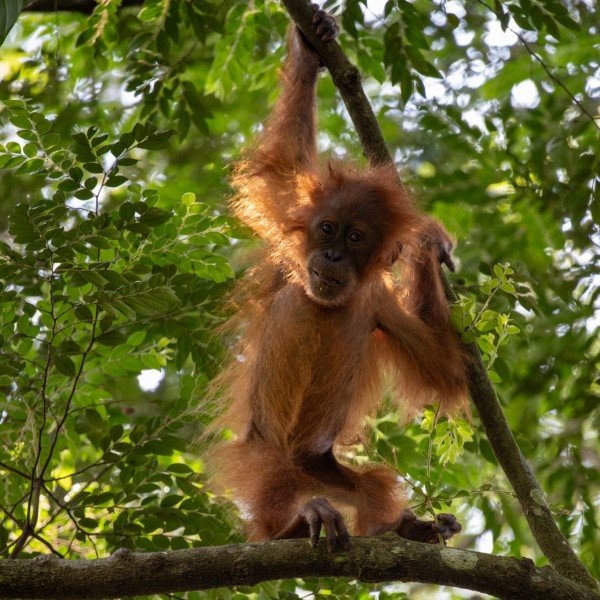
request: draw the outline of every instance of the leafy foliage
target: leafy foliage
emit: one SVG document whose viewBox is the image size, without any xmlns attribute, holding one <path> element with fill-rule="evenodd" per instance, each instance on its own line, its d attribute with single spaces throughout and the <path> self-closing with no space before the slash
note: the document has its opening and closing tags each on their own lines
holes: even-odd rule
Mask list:
<svg viewBox="0 0 600 600">
<path fill-rule="evenodd" d="M 3 538 L 6 550 L 20 550 L 27 540 L 27 529 L 35 531 L 38 542 L 57 552 L 83 542 L 100 551 L 95 538 L 105 539 L 104 551 L 125 545 L 142 549 L 179 548 L 215 538 L 213 525 L 200 537 L 205 520 L 192 517 L 209 512 L 206 495 L 196 491 L 193 469 L 180 459 L 189 446 L 179 433 L 195 421 L 189 401 L 214 369 L 218 348 L 207 332 L 220 286 L 234 275 L 226 259 L 215 250 L 229 243 L 231 228 L 227 217 L 214 216 L 190 192 L 168 210 L 159 207 L 159 190 L 141 185 L 124 173 L 139 162 L 132 154 L 164 148 L 173 133 L 140 123 L 113 142 L 95 126 L 74 134 L 66 145 L 48 120 L 30 104 L 15 100 L 6 104 L 9 120 L 24 143 L 12 141 L 0 149 L 0 164 L 20 175 L 34 175 L 43 187 L 43 196 L 16 204 L 10 213 L 8 231 L 12 244 L 0 243 L 0 302 L 5 306 L 0 317 L 0 394 L 4 427 L 3 446 L 8 452 L 3 466 L 8 477 Z M 178 396 L 154 415 L 137 422 L 126 405 L 114 401 L 120 379 L 137 375 L 146 369 L 183 368 L 190 356 L 197 372 L 182 377 Z M 103 210 L 108 195 L 125 186 L 118 210 Z M 61 513 L 72 526 L 56 534 L 54 520 Z"/>
<path fill-rule="evenodd" d="M 259 0 L 252 3 L 147 0 L 140 6 L 120 7 L 118 2 L 98 2 L 90 15 L 23 13 L 0 52 L 0 134 L 0 474 L 0 556 L 53 552 L 68 557 L 101 556 L 121 546 L 154 551 L 236 539 L 227 515 L 204 487 L 202 463 L 191 442 L 210 417 L 196 408 L 219 364 L 222 349 L 212 333 L 226 311 L 224 297 L 236 270 L 248 266 L 234 249 L 246 235 L 226 216 L 227 168 L 256 129 L 273 97 L 288 19 L 278 2 Z M 457 234 L 459 270 L 452 280 L 459 297 L 452 319 L 466 342 L 478 343 L 519 444 L 531 463 L 565 534 L 597 578 L 600 574 L 597 549 L 600 488 L 598 289 L 599 250 L 598 65 L 597 11 L 592 4 L 531 0 L 516 2 L 392 0 L 379 4 L 349 0 L 325 3 L 339 14 L 343 30 L 340 42 L 365 75 L 384 133 L 423 205 Z M 475 549 L 532 557 L 543 563 L 474 414 L 472 421 L 440 419 L 432 409 L 419 421 L 400 426 L 397 414 L 380 414 L 370 422 L 368 441 L 350 453 L 357 463 L 383 459 L 395 467 L 410 489 L 419 512 L 450 509 L 458 514 Z M 374 588 L 344 581 L 319 580 L 265 584 L 256 588 L 210 592 L 217 597 L 298 597 L 307 594 L 367 598 Z M 360 155 L 359 144 L 326 76 L 320 83 L 322 146 L 332 152 Z M 157 387 L 141 387 L 137 377 L 148 369 L 161 374 Z M 378 595 L 400 597 L 396 588 L 381 587 Z M 7 13 L 0 35 L 15 19 Z M 402 587 L 413 599 L 421 592 Z"/>
</svg>

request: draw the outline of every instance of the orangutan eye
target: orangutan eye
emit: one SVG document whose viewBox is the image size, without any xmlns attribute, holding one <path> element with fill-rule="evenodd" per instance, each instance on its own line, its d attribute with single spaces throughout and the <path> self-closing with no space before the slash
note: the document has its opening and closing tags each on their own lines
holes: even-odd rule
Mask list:
<svg viewBox="0 0 600 600">
<path fill-rule="evenodd" d="M 362 242 L 364 238 L 364 237 L 363 233 L 357 230 L 351 230 L 347 235 L 347 239 L 352 243 L 357 244 Z"/>
<path fill-rule="evenodd" d="M 320 225 L 320 231 L 324 234 L 328 236 L 333 235 L 335 232 L 335 226 L 332 222 L 328 221 L 323 221 Z"/>
</svg>

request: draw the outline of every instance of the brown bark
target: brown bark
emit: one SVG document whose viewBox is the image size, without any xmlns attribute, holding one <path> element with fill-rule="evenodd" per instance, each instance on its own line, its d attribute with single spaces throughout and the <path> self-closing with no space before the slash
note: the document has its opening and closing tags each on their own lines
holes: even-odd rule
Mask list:
<svg viewBox="0 0 600 600">
<path fill-rule="evenodd" d="M 538 568 L 529 560 L 502 557 L 407 541 L 392 533 L 379 538 L 354 538 L 352 551 L 328 554 L 324 541 L 315 550 L 304 540 L 289 540 L 256 544 L 244 544 L 176 551 L 140 554 L 121 549 L 109 558 L 94 560 L 62 560 L 54 556 L 43 556 L 30 560 L 0 560 L 0 599 L 99 599 L 251 585 L 264 581 L 301 577 L 345 577 L 367 582 L 409 581 L 447 585 L 482 592 L 507 600 L 600 600 L 600 594 L 562 577 L 549 567 Z"/>
</svg>

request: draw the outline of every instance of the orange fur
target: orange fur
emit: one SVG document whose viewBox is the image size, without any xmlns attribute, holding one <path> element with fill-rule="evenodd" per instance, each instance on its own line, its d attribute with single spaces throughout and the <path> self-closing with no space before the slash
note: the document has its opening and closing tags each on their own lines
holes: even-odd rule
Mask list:
<svg viewBox="0 0 600 600">
<path fill-rule="evenodd" d="M 461 346 L 449 323 L 449 312 L 439 277 L 439 245 L 450 241 L 441 226 L 418 211 L 398 182 L 393 165 L 361 169 L 344 162 L 317 162 L 314 96 L 319 60 L 294 32 L 289 57 L 283 75 L 283 91 L 257 147 L 237 166 L 232 180 L 236 191 L 231 210 L 267 243 L 259 265 L 247 275 L 251 294 L 233 322 L 238 341 L 232 349 L 233 358 L 218 383 L 226 408 L 220 422 L 233 430 L 236 438 L 216 451 L 217 479 L 221 488 L 229 488 L 250 522 L 250 536 L 254 539 L 274 538 L 314 495 L 325 495 L 337 506 L 349 508 L 354 514 L 354 531 L 362 535 L 385 530 L 399 519 L 407 499 L 393 472 L 383 467 L 359 471 L 340 464 L 333 456 L 334 444 L 355 439 L 365 415 L 373 412 L 384 392 L 384 379 L 408 415 L 429 403 L 438 401 L 446 412 L 463 408 L 466 400 L 466 381 Z M 364 251 L 353 251 L 352 259 L 326 261 L 321 254 L 319 236 L 325 235 L 313 224 L 324 219 L 335 223 L 347 217 L 371 234 Z M 403 245 L 403 286 L 398 285 L 389 272 Z M 311 264 L 324 265 L 325 277 L 317 280 Z M 301 526 L 294 535 L 303 535 Z"/>
</svg>

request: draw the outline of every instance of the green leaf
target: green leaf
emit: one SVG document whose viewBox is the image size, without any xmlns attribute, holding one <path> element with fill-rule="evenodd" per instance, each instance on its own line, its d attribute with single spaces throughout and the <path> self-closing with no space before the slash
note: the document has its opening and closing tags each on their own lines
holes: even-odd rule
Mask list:
<svg viewBox="0 0 600 600">
<path fill-rule="evenodd" d="M 454 29 L 458 28 L 460 24 L 460 20 L 458 16 L 452 13 L 447 13 L 446 15 L 448 23 L 452 29 Z"/>
<path fill-rule="evenodd" d="M 45 163 L 44 159 L 40 158 L 36 158 L 25 161 L 16 171 L 15 174 L 17 175 L 34 173 L 39 171 L 43 168 Z"/>
<path fill-rule="evenodd" d="M 122 274 L 117 271 L 109 269 L 98 271 L 101 276 L 108 282 L 112 284 L 113 286 L 118 287 L 126 286 L 130 283 Z"/>
<path fill-rule="evenodd" d="M 121 175 L 112 175 L 106 179 L 105 185 L 108 187 L 118 187 L 128 182 L 130 180 L 126 177 Z"/>
<path fill-rule="evenodd" d="M 190 353 L 192 349 L 192 337 L 188 334 L 184 333 L 177 338 L 177 343 L 176 367 L 180 370 L 185 364 L 186 360 Z"/>
<path fill-rule="evenodd" d="M 157 455 L 164 456 L 169 456 L 173 454 L 173 450 L 170 446 L 166 444 L 161 440 L 150 440 L 144 444 L 143 449 L 147 452 Z"/>
<path fill-rule="evenodd" d="M 182 499 L 182 497 L 177 495 L 172 494 L 165 497 L 161 502 L 161 507 L 166 508 L 173 507 L 180 503 Z"/>
<path fill-rule="evenodd" d="M 69 340 L 65 340 L 59 344 L 58 351 L 59 354 L 80 354 L 82 351 L 79 345 L 73 340 L 67 339 Z"/>
<path fill-rule="evenodd" d="M 405 46 L 406 55 L 407 54 L 414 69 L 423 75 L 436 78 L 442 78 L 441 73 L 429 62 L 425 58 L 419 50 L 414 46 L 409 45 Z"/>
<path fill-rule="evenodd" d="M 493 343 L 493 336 L 489 335 L 482 336 L 477 339 L 479 346 L 483 352 L 490 354 L 495 352 L 495 347 Z"/>
<path fill-rule="evenodd" d="M 93 316 L 92 312 L 88 306 L 84 305 L 80 305 L 75 308 L 74 312 L 76 317 L 82 321 L 93 321 Z"/>
<path fill-rule="evenodd" d="M 189 207 L 193 206 L 196 201 L 196 197 L 195 193 L 187 192 L 182 195 L 181 200 L 184 205 L 189 208 Z"/>
<path fill-rule="evenodd" d="M 131 202 L 124 202 L 119 208 L 119 215 L 123 220 L 128 221 L 132 220 L 135 215 L 135 210 Z"/>
<path fill-rule="evenodd" d="M 467 345 L 473 342 L 477 339 L 477 333 L 473 330 L 469 330 L 464 332 L 461 334 L 461 341 L 465 344 Z"/>
<path fill-rule="evenodd" d="M 175 132 L 172 130 L 165 131 L 159 132 L 149 136 L 146 140 L 138 143 L 138 147 L 143 149 L 156 150 L 164 148 L 168 146 L 168 141 L 172 136 Z"/>
<path fill-rule="evenodd" d="M 173 213 L 170 211 L 166 211 L 156 207 L 149 207 L 139 218 L 139 222 L 144 225 L 151 227 L 155 227 L 160 225 L 166 222 L 171 218 Z"/>
<path fill-rule="evenodd" d="M 58 189 L 67 192 L 72 192 L 79 189 L 81 185 L 76 180 L 66 179 L 61 181 L 58 185 Z"/>
<path fill-rule="evenodd" d="M 493 270 L 496 275 L 501 281 L 505 281 L 505 275 L 504 270 L 502 266 L 498 264 L 493 265 Z"/>
<path fill-rule="evenodd" d="M 555 39 L 560 40 L 561 38 L 560 28 L 558 26 L 555 20 L 549 15 L 545 14 L 543 17 L 544 22 L 549 32 Z"/>
<path fill-rule="evenodd" d="M 102 334 L 95 339 L 100 344 L 112 347 L 117 346 L 125 341 L 125 335 L 121 332 L 117 330 L 111 330 L 113 331 L 108 331 Z"/>
<path fill-rule="evenodd" d="M 558 22 L 565 27 L 573 31 L 581 31 L 581 26 L 575 21 L 567 14 L 562 14 L 560 15 L 556 14 L 555 17 Z"/>
<path fill-rule="evenodd" d="M 4 41 L 8 34 L 16 22 L 19 15 L 25 4 L 25 0 L 1 0 L 2 6 L 0 8 L 0 46 Z"/>
<path fill-rule="evenodd" d="M 77 198 L 81 200 L 88 200 L 94 197 L 94 194 L 90 191 L 86 189 L 80 189 L 73 195 Z"/>
<path fill-rule="evenodd" d="M 138 312 L 128 304 L 121 300 L 113 298 L 109 302 L 102 305 L 103 309 L 114 314 L 116 310 L 123 315 L 128 319 L 132 321 L 136 320 L 138 316 Z"/>
<path fill-rule="evenodd" d="M 56 133 L 48 133 L 43 136 L 43 144 L 46 149 L 51 149 L 57 145 L 60 141 L 60 136 Z"/>
<path fill-rule="evenodd" d="M 95 286 L 99 288 L 103 288 L 105 284 L 105 281 L 97 272 L 89 270 L 91 271 L 80 271 L 79 273 L 80 277 L 88 283 L 90 283 Z"/>
<path fill-rule="evenodd" d="M 112 245 L 105 237 L 99 236 L 89 236 L 86 241 L 91 245 L 97 248 L 102 249 L 108 249 L 112 247 Z"/>
<path fill-rule="evenodd" d="M 429 50 L 429 45 L 425 37 L 421 31 L 416 28 L 409 27 L 405 29 L 405 34 L 407 39 L 411 44 L 417 48 L 422 49 Z"/>
<path fill-rule="evenodd" d="M 130 335 L 127 339 L 127 344 L 135 348 L 141 345 L 144 341 L 146 337 L 146 330 L 140 330 Z"/>
<path fill-rule="evenodd" d="M 502 383 L 502 378 L 495 371 L 491 370 L 487 372 L 490 380 L 493 384 L 498 384 Z"/>
<path fill-rule="evenodd" d="M 76 368 L 75 364 L 72 359 L 65 355 L 56 355 L 53 360 L 56 368 L 59 373 L 73 378 L 76 374 Z"/>
<path fill-rule="evenodd" d="M 86 418 L 92 427 L 96 429 L 100 429 L 104 428 L 104 420 L 101 416 L 96 410 L 89 408 L 88 407 L 85 411 Z"/>
<path fill-rule="evenodd" d="M 30 130 L 32 126 L 31 122 L 28 117 L 22 116 L 13 116 L 8 119 L 15 127 L 21 128 L 26 130 Z"/>
<path fill-rule="evenodd" d="M 102 165 L 96 162 L 86 162 L 83 164 L 83 168 L 89 172 L 95 174 L 103 174 L 104 172 Z M 95 178 L 94 180 L 94 184 L 96 182 Z M 87 159 L 87 154 L 86 157 Z"/>
<path fill-rule="evenodd" d="M 30 130 L 19 130 L 18 132 L 17 130 L 17 135 L 23 139 L 32 142 L 37 142 L 38 140 L 37 136 L 35 132 Z"/>
<path fill-rule="evenodd" d="M 23 151 L 26 156 L 30 158 L 36 157 L 37 153 L 37 146 L 32 143 L 28 143 L 30 144 L 25 144 L 23 147 Z"/>
<path fill-rule="evenodd" d="M 193 475 L 194 471 L 188 465 L 184 464 L 172 464 L 166 469 L 170 472 L 177 475 Z"/>
</svg>

